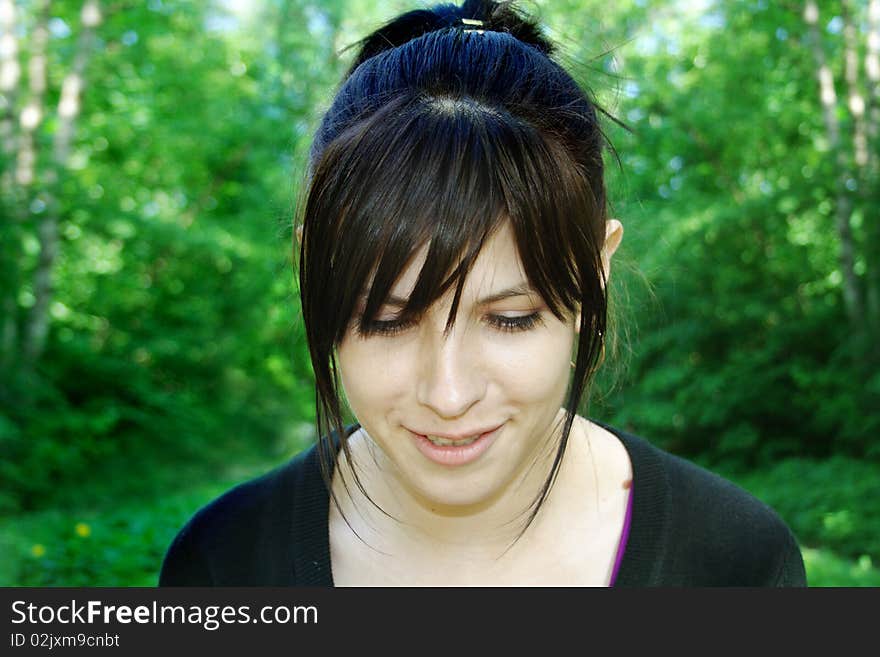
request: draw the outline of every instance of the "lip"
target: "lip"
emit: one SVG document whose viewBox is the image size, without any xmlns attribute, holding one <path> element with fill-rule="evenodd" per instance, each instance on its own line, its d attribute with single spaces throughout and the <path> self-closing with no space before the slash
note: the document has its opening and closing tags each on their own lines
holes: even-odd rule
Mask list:
<svg viewBox="0 0 880 657">
<path fill-rule="evenodd" d="M 476 429 L 471 431 L 452 433 L 429 431 L 419 431 L 410 429 L 411 432 L 417 435 L 425 436 L 429 435 L 438 437 L 449 440 L 459 441 L 478 435 L 486 434 L 500 428 L 501 424 L 497 425 L 493 425 L 480 429 Z"/>
<path fill-rule="evenodd" d="M 450 467 L 463 466 L 476 461 L 489 449 L 501 432 L 504 423 L 495 427 L 479 433 L 479 438 L 471 444 L 460 446 L 437 446 L 427 439 L 427 435 L 437 436 L 451 440 L 468 438 L 477 434 L 479 432 L 453 434 L 443 433 L 437 433 L 423 434 L 410 430 L 417 449 L 429 460 L 439 465 Z"/>
</svg>

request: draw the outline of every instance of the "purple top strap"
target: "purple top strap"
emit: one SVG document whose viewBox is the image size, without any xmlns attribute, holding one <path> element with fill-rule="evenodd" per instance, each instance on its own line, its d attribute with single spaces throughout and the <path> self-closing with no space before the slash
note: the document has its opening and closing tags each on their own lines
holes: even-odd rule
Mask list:
<svg viewBox="0 0 880 657">
<path fill-rule="evenodd" d="M 631 524 L 632 508 L 633 492 L 631 483 L 628 497 L 624 525 L 621 534 L 609 586 L 613 587 L 617 578 L 619 570 L 625 550 Z"/>
</svg>

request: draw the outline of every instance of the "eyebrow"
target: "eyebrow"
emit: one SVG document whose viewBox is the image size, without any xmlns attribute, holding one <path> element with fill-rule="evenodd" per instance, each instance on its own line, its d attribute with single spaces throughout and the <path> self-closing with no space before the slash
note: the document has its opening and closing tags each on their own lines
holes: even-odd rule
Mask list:
<svg viewBox="0 0 880 657">
<path fill-rule="evenodd" d="M 537 293 L 528 283 L 523 282 L 519 284 L 505 289 L 478 300 L 477 305 L 489 305 L 507 299 L 520 296 L 531 296 Z M 390 295 L 383 304 L 397 308 L 403 308 L 407 306 L 408 299 L 394 295 Z"/>
</svg>

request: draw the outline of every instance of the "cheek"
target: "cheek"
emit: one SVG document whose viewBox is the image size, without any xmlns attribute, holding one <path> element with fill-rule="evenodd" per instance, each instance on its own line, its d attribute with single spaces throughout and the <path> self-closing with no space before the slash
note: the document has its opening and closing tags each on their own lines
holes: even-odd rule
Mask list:
<svg viewBox="0 0 880 657">
<path fill-rule="evenodd" d="M 541 400 L 558 397 L 563 395 L 568 383 L 573 335 L 560 330 L 548 331 L 542 334 L 540 339 L 524 340 L 521 344 L 495 345 L 489 353 L 499 382 L 509 394 L 522 401 Z"/>
<path fill-rule="evenodd" d="M 387 410 L 388 405 L 403 393 L 403 383 L 407 378 L 401 368 L 402 363 L 400 358 L 395 358 L 391 349 L 377 340 L 363 341 L 352 338 L 347 340 L 338 348 L 337 357 L 341 372 L 341 382 L 350 407 L 357 417 L 363 417 L 371 412 Z"/>
</svg>

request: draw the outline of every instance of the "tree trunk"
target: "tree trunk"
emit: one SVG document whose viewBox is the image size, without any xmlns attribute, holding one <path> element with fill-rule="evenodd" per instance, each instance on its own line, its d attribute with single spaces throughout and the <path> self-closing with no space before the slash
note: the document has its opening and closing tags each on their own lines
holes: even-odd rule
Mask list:
<svg viewBox="0 0 880 657">
<path fill-rule="evenodd" d="M 866 75 L 868 82 L 867 105 L 867 126 L 868 138 L 870 143 L 869 156 L 870 163 L 873 167 L 872 173 L 876 175 L 878 166 L 878 149 L 880 145 L 877 141 L 880 131 L 880 0 L 871 0 L 868 8 L 867 43 L 865 62 Z"/>
<path fill-rule="evenodd" d="M 860 183 L 865 184 L 863 177 L 868 160 L 867 139 L 865 115 L 866 103 L 859 84 L 859 59 L 857 51 L 857 29 L 854 21 L 851 0 L 842 0 L 842 10 L 844 25 L 843 29 L 845 48 L 845 77 L 847 85 L 847 104 L 852 118 L 854 154 L 856 167 L 859 173 Z"/>
<path fill-rule="evenodd" d="M 29 96 L 19 116 L 19 128 L 18 139 L 14 146 L 15 160 L 13 192 L 10 196 L 12 209 L 7 213 L 9 220 L 26 221 L 28 213 L 28 201 L 31 197 L 31 188 L 35 180 L 36 160 L 35 133 L 39 128 L 45 113 L 44 100 L 47 83 L 47 61 L 49 6 L 49 0 L 40 0 L 37 9 L 37 21 L 32 35 L 28 69 Z M 8 226 L 6 256 L 9 262 L 9 274 L 2 304 L 4 314 L 2 367 L 9 369 L 13 366 L 17 351 L 19 310 L 15 298 L 20 286 L 21 272 L 19 261 L 20 226 Z"/>
<path fill-rule="evenodd" d="M 12 169 L 16 144 L 15 133 L 15 116 L 16 98 L 20 73 L 16 32 L 16 8 L 13 0 L 0 0 L 0 145 L 0 210 L 5 216 L 2 222 L 7 223 L 14 197 Z M 0 238 L 0 283 L 3 289 L 0 311 L 2 315 L 2 327 L 0 331 L 0 367 L 4 372 L 8 371 L 16 352 L 17 334 L 17 305 L 16 296 L 17 263 L 12 254 L 16 252 L 17 238 L 7 225 L 0 227 L 3 232 Z"/>
<path fill-rule="evenodd" d="M 868 144 L 867 185 L 865 189 L 865 216 L 867 273 L 866 294 L 869 328 L 874 336 L 880 335 L 880 213 L 877 208 L 880 203 L 880 141 L 880 0 L 871 0 L 868 9 L 867 51 L 865 61 L 866 78 L 868 83 L 867 102 L 867 125 L 866 129 Z M 875 346 L 875 351 L 880 352 L 880 346 Z"/>
<path fill-rule="evenodd" d="M 29 98 L 21 112 L 19 122 L 21 131 L 16 164 L 16 183 L 26 189 L 32 185 L 35 179 L 36 153 L 34 136 L 42 122 L 45 112 L 44 102 L 47 80 L 47 47 L 49 35 L 47 26 L 49 18 L 49 0 L 41 0 L 38 9 L 38 17 L 32 39 L 32 47 L 28 65 Z M 26 198 L 31 195 L 25 192 Z"/>
<path fill-rule="evenodd" d="M 828 64 L 818 28 L 819 11 L 814 0 L 807 0 L 804 17 L 808 25 L 810 45 L 816 64 L 822 110 L 830 152 L 835 160 L 837 172 L 835 191 L 835 225 L 840 243 L 840 263 L 843 280 L 843 293 L 845 308 L 850 324 L 855 332 L 861 333 L 864 326 L 864 314 L 860 284 L 854 268 L 855 248 L 850 220 L 854 203 L 846 184 L 852 177 L 847 153 L 841 141 L 839 121 L 837 117 L 837 99 L 832 71 Z"/>
<path fill-rule="evenodd" d="M 81 11 L 81 29 L 71 70 L 63 80 L 60 100 L 58 106 L 58 125 L 54 136 L 52 164 L 46 174 L 45 213 L 38 226 L 38 239 L 40 246 L 40 255 L 34 277 L 34 302 L 26 329 L 23 355 L 26 368 L 32 371 L 44 351 L 49 325 L 49 310 L 52 293 L 52 278 L 55 261 L 58 253 L 58 236 L 59 214 L 58 183 L 68 164 L 71 144 L 80 108 L 86 65 L 94 47 L 95 31 L 102 18 L 97 0 L 86 0 Z"/>
<path fill-rule="evenodd" d="M 20 76 L 20 66 L 18 56 L 18 39 L 16 33 L 16 8 L 13 0 L 0 0 L 0 142 L 2 150 L 0 154 L 2 169 L 0 187 L 5 201 L 11 191 L 12 180 L 10 172 L 15 150 L 15 114 L 16 98 Z"/>
</svg>

